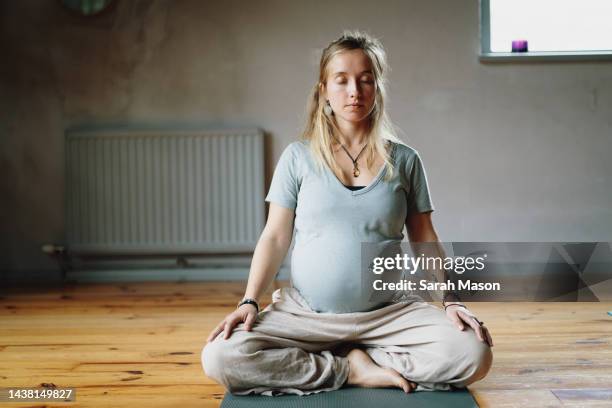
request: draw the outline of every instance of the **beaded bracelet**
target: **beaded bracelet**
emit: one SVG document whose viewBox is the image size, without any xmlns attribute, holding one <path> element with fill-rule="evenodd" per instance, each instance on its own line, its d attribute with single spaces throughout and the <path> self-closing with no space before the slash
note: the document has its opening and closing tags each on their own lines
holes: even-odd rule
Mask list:
<svg viewBox="0 0 612 408">
<path fill-rule="evenodd" d="M 453 306 L 458 306 L 466 309 L 468 308 L 464 305 L 462 304 L 452 303 L 447 305 L 442 305 L 444 306 L 444 310 L 446 311 L 448 307 Z"/>
<path fill-rule="evenodd" d="M 250 304 L 254 306 L 255 306 L 257 313 L 259 313 L 259 306 L 256 300 L 255 299 L 247 298 L 243 300 L 236 306 L 239 307 L 245 304 Z"/>
</svg>

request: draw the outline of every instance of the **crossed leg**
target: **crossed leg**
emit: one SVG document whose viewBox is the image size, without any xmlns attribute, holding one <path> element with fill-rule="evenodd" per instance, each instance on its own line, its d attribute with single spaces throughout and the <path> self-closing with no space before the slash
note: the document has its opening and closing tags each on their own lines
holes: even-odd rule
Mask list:
<svg viewBox="0 0 612 408">
<path fill-rule="evenodd" d="M 354 326 L 353 321 L 342 315 L 327 314 L 321 315 L 311 310 L 297 292 L 284 288 L 276 291 L 273 296 L 273 303 L 260 313 L 257 321 L 250 332 L 245 331 L 243 324 L 239 324 L 228 339 L 223 339 L 223 332 L 203 348 L 202 361 L 206 375 L 223 385 L 231 392 L 238 395 L 253 393 L 272 395 L 285 393 L 302 395 L 338 389 L 347 381 L 349 369 L 347 358 L 332 354 L 332 350 L 347 340 L 353 332 Z"/>
<path fill-rule="evenodd" d="M 449 390 L 454 387 L 461 388 L 481 379 L 488 373 L 492 363 L 492 351 L 486 343 L 479 341 L 472 328 L 466 327 L 462 332 L 447 318 L 443 310 L 423 302 L 415 302 L 402 309 L 392 311 L 381 318 L 366 319 L 358 326 L 358 335 L 356 341 L 377 365 L 394 369 L 407 379 L 418 384 L 416 390 Z"/>
</svg>

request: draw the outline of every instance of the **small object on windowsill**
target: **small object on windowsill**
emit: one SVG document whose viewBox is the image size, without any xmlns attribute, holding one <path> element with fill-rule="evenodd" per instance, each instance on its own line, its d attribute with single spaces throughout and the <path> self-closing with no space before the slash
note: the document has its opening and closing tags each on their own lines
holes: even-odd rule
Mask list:
<svg viewBox="0 0 612 408">
<path fill-rule="evenodd" d="M 512 41 L 512 51 L 513 53 L 518 52 L 528 52 L 528 41 L 526 40 L 516 40 Z"/>
<path fill-rule="evenodd" d="M 65 247 L 52 244 L 43 244 L 41 248 L 43 252 L 50 256 L 57 256 L 57 255 L 65 253 Z"/>
<path fill-rule="evenodd" d="M 612 311 L 608 311 L 607 314 L 611 316 L 612 316 Z"/>
</svg>

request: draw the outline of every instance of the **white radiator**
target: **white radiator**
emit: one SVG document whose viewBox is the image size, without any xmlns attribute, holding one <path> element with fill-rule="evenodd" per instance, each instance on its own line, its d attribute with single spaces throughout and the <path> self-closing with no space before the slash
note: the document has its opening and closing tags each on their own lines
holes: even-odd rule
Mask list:
<svg viewBox="0 0 612 408">
<path fill-rule="evenodd" d="M 264 225 L 264 171 L 263 134 L 258 130 L 190 131 L 70 131 L 66 137 L 66 208 L 67 242 L 71 252 L 90 254 L 117 254 L 236 253 L 253 251 Z"/>
</svg>

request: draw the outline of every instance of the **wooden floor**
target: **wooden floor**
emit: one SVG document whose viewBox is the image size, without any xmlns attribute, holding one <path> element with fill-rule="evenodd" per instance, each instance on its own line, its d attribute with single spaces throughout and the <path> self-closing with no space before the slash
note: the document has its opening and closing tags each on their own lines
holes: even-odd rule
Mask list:
<svg viewBox="0 0 612 408">
<path fill-rule="evenodd" d="M 190 283 L 153 283 L 114 285 L 90 285 L 24 292 L 3 293 L 0 297 L 0 387 L 36 387 L 43 383 L 76 388 L 77 402 L 68 404 L 21 404 L 17 406 L 126 407 L 219 407 L 224 390 L 204 376 L 200 363 L 200 351 L 209 332 L 243 294 L 244 283 Z M 481 407 L 612 407 L 612 318 L 605 313 L 612 308 L 612 303 L 475 303 L 470 306 L 490 328 L 495 341 L 493 367 L 488 377 L 470 388 Z"/>
</svg>

